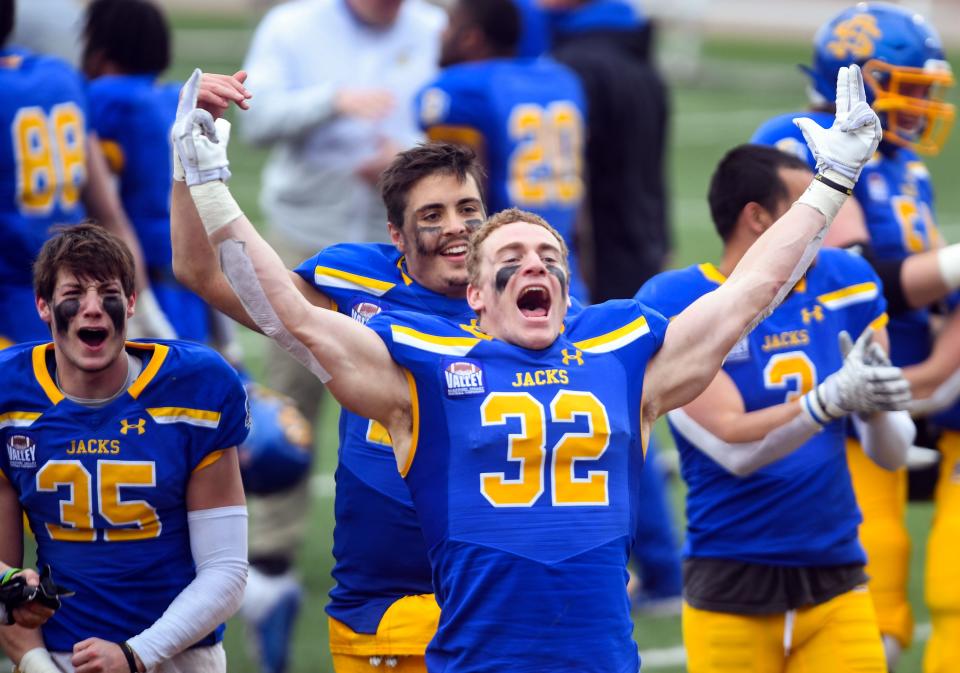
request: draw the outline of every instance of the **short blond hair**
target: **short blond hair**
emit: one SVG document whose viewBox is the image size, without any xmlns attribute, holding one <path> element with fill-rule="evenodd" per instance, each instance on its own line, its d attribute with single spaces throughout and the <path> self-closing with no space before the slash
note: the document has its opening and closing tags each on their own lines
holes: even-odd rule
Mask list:
<svg viewBox="0 0 960 673">
<path fill-rule="evenodd" d="M 466 265 L 469 283 L 474 286 L 478 285 L 482 258 L 481 249 L 484 242 L 495 230 L 507 225 L 520 222 L 541 226 L 552 234 L 558 242 L 560 247 L 563 267 L 569 277 L 569 268 L 568 259 L 569 251 L 566 243 L 560 233 L 543 218 L 536 214 L 513 207 L 498 212 L 489 217 L 481 226 L 472 233 L 469 242 L 466 260 Z"/>
</svg>

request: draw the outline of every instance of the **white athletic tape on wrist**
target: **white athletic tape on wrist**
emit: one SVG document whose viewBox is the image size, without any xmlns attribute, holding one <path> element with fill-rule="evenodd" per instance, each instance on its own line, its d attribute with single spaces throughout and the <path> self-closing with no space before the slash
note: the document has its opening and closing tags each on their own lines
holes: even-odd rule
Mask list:
<svg viewBox="0 0 960 673">
<path fill-rule="evenodd" d="M 173 166 L 172 176 L 174 181 L 185 182 L 185 171 L 175 144 L 171 142 L 172 154 L 172 168 Z"/>
<path fill-rule="evenodd" d="M 811 207 L 823 214 L 826 219 L 826 226 L 830 225 L 838 212 L 848 198 L 845 194 L 815 179 L 796 202 Z"/>
<path fill-rule="evenodd" d="M 955 244 L 942 248 L 937 253 L 937 259 L 940 273 L 944 282 L 951 291 L 960 287 L 960 244 Z"/>
<path fill-rule="evenodd" d="M 216 247 L 221 268 L 225 276 L 250 317 L 261 330 L 324 383 L 328 382 L 332 377 L 322 366 L 307 347 L 286 329 L 270 303 L 258 279 L 252 262 L 246 253 L 243 242 L 233 239 L 226 239 Z"/>
<path fill-rule="evenodd" d="M 217 179 L 216 181 L 195 185 L 189 187 L 191 195 L 208 236 L 242 216 L 243 212 L 232 196 L 227 185 Z"/>
<path fill-rule="evenodd" d="M 21 658 L 17 668 L 22 673 L 62 673 L 53 660 L 48 650 L 42 647 L 37 647 L 26 652 Z"/>
</svg>

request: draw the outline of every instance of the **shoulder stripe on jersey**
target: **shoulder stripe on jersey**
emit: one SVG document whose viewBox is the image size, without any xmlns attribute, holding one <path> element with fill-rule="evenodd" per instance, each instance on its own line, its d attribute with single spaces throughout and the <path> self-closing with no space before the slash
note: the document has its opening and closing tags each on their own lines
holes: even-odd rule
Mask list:
<svg viewBox="0 0 960 673">
<path fill-rule="evenodd" d="M 580 350 L 593 353 L 606 353 L 623 347 L 650 332 L 645 316 L 641 316 L 628 324 L 618 329 L 603 335 L 574 343 L 575 347 Z"/>
<path fill-rule="evenodd" d="M 100 138 L 100 147 L 109 167 L 113 173 L 118 174 L 122 172 L 126 164 L 126 158 L 122 147 L 118 142 Z"/>
<path fill-rule="evenodd" d="M 59 404 L 65 397 L 54 382 L 50 375 L 46 362 L 46 353 L 54 348 L 54 343 L 40 344 L 32 349 L 32 360 L 33 370 L 35 378 L 53 405 Z"/>
<path fill-rule="evenodd" d="M 193 473 L 199 472 L 201 470 L 212 465 L 222 458 L 225 452 L 225 449 L 213 451 L 205 456 L 194 469 Z"/>
<path fill-rule="evenodd" d="M 401 477 L 406 477 L 412 465 L 417 450 L 419 437 L 419 403 L 416 382 L 412 374 L 409 370 L 405 369 L 403 371 L 408 383 L 411 399 L 412 427 L 409 451 L 405 464 L 400 471 Z"/>
<path fill-rule="evenodd" d="M 11 411 L 0 415 L 0 429 L 11 427 L 29 427 L 43 415 L 39 412 Z"/>
<path fill-rule="evenodd" d="M 722 284 L 728 279 L 711 263 L 698 264 L 698 268 L 706 279 L 718 284 Z"/>
<path fill-rule="evenodd" d="M 479 338 L 461 337 L 442 337 L 423 333 L 401 325 L 391 325 L 392 337 L 394 342 L 430 352 L 447 355 L 462 356 L 466 355 L 474 346 L 480 342 Z"/>
<path fill-rule="evenodd" d="M 868 327 L 874 331 L 877 331 L 887 326 L 889 322 L 889 315 L 885 312 L 881 314 L 870 323 Z"/>
<path fill-rule="evenodd" d="M 879 290 L 875 282 L 870 281 L 849 286 L 829 293 L 818 295 L 817 300 L 827 308 L 833 310 L 843 308 L 847 306 L 872 300 L 878 296 Z"/>
<path fill-rule="evenodd" d="M 332 287 L 364 291 L 379 297 L 391 290 L 396 284 L 359 275 L 328 267 L 317 265 L 315 269 L 314 276 L 315 283 L 320 286 Z"/>
<path fill-rule="evenodd" d="M 210 429 L 216 429 L 219 424 L 221 413 L 213 411 L 180 407 L 156 407 L 145 409 L 155 422 L 159 424 L 169 424 L 181 422 L 187 424 Z"/>
<path fill-rule="evenodd" d="M 127 342 L 125 347 L 143 350 L 152 350 L 153 354 L 148 364 L 127 391 L 133 399 L 137 399 L 149 383 L 153 380 L 166 358 L 169 352 L 169 347 L 161 344 Z"/>
</svg>

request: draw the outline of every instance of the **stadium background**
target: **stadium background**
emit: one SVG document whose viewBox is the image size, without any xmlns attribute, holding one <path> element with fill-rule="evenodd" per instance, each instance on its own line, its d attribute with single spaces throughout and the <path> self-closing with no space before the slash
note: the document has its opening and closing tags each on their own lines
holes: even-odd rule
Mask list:
<svg viewBox="0 0 960 673">
<path fill-rule="evenodd" d="M 647 0 L 643 4 L 660 22 L 658 57 L 671 86 L 672 118 L 670 145 L 671 217 L 675 235 L 674 267 L 717 258 L 720 245 L 710 222 L 705 199 L 707 181 L 718 159 L 733 145 L 746 141 L 759 123 L 775 114 L 804 107 L 805 78 L 796 66 L 810 61 L 810 38 L 817 25 L 848 3 L 829 0 L 762 2 L 755 0 L 682 0 L 664 2 Z M 333 472 L 336 455 L 336 410 L 329 404 L 319 427 L 317 460 L 312 483 L 314 495 L 308 540 L 300 556 L 299 567 L 307 592 L 295 639 L 291 673 L 324 673 L 331 671 L 324 608 L 330 586 Z M 166 77 L 184 80 L 194 66 L 213 72 L 234 72 L 241 64 L 253 30 L 267 3 L 230 0 L 165 0 L 175 30 L 175 64 Z M 913 541 L 910 594 L 918 626 L 916 644 L 902 658 L 898 671 L 918 671 L 929 617 L 923 604 L 922 569 L 932 509 L 928 502 L 909 506 L 908 523 Z M 635 634 L 643 655 L 643 670 L 670 673 L 683 671 L 679 617 L 637 617 Z M 960 131 L 956 131 L 944 154 L 928 161 L 938 192 L 938 214 L 942 232 L 950 243 L 960 241 L 960 190 L 956 186 L 960 160 Z M 267 153 L 244 145 L 236 136 L 231 145 L 232 192 L 257 225 L 263 222 L 257 203 L 261 168 Z M 903 2 L 924 12 L 944 36 L 955 73 L 960 66 L 960 2 Z M 229 669 L 235 673 L 255 673 L 256 669 L 246 655 L 243 625 L 235 618 L 226 635 Z M 261 336 L 241 334 L 252 373 L 260 374 Z M 678 515 L 682 517 L 683 486 L 675 479 L 671 485 Z M 671 447 L 668 434 L 659 428 L 664 454 Z M 957 89 L 952 91 L 952 102 L 960 102 Z"/>
</svg>

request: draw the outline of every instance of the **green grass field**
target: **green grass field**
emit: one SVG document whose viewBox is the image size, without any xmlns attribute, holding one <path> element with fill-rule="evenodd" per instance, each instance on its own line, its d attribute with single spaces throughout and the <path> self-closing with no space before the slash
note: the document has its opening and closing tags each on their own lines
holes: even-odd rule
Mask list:
<svg viewBox="0 0 960 673">
<path fill-rule="evenodd" d="M 712 39 L 705 43 L 698 73 L 672 84 L 671 170 L 672 218 L 676 236 L 675 265 L 682 266 L 698 261 L 715 260 L 720 248 L 712 229 L 705 201 L 707 181 L 717 160 L 733 145 L 747 140 L 757 125 L 772 115 L 804 107 L 804 78 L 795 65 L 809 59 L 808 45 Z M 300 569 L 308 594 L 297 631 L 292 667 L 293 673 L 323 673 L 331 670 L 328 651 L 326 621 L 323 611 L 331 581 L 332 480 L 323 476 L 332 472 L 336 446 L 335 409 L 331 403 L 321 419 L 315 495 L 310 516 L 311 531 L 300 558 Z M 176 63 L 169 76 L 184 79 L 195 65 L 207 71 L 232 72 L 240 67 L 256 17 L 176 16 Z M 672 650 L 681 644 L 679 618 L 638 618 L 635 635 L 642 651 L 657 650 L 645 660 L 644 670 L 670 672 L 684 671 Z M 956 139 L 944 154 L 928 162 L 940 189 L 939 218 L 947 240 L 960 241 L 960 192 L 951 184 L 960 162 L 960 140 Z M 231 148 L 233 192 L 246 212 L 261 221 L 256 201 L 259 188 L 259 170 L 266 155 L 235 140 Z M 922 600 L 922 573 L 926 533 L 930 526 L 931 506 L 911 505 L 907 519 L 914 542 L 910 593 L 919 625 L 929 621 Z M 256 671 L 244 652 L 244 629 L 238 621 L 230 626 L 226 642 L 232 671 L 243 673 Z M 920 671 L 922 642 L 905 654 L 898 671 Z M 260 336 L 244 335 L 254 372 L 261 370 L 255 356 L 261 349 Z M 674 487 L 679 513 L 682 507 L 681 486 Z M 663 59 L 669 73 L 672 56 L 668 51 Z"/>
</svg>

